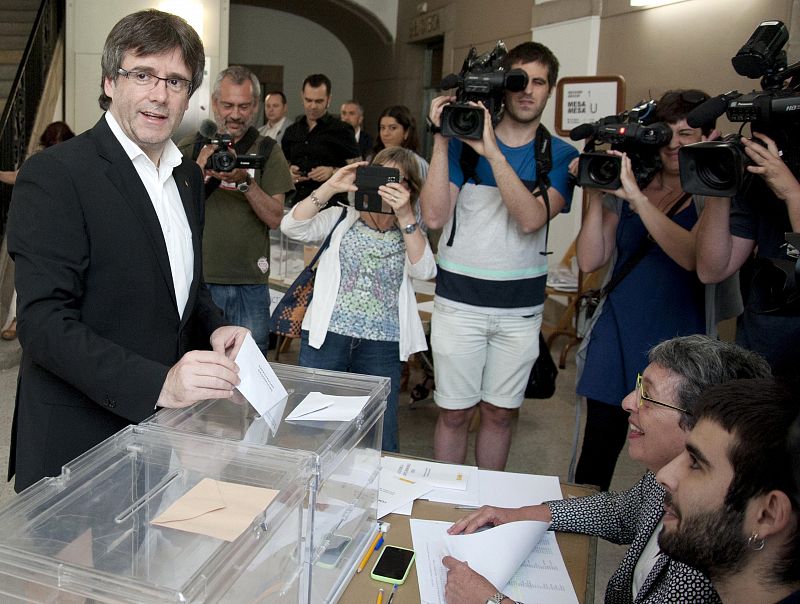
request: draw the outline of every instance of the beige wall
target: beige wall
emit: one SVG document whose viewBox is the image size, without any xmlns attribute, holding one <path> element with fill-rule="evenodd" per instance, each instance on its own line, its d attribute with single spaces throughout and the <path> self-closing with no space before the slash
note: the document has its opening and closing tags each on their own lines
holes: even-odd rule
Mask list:
<svg viewBox="0 0 800 604">
<path fill-rule="evenodd" d="M 737 76 L 729 61 L 762 20 L 779 19 L 789 24 L 791 0 L 752 0 L 733 2 L 729 0 L 692 0 L 646 10 L 630 11 L 627 0 L 608 0 L 602 19 L 599 54 L 598 73 L 618 73 L 626 78 L 628 107 L 642 98 L 657 97 L 667 89 L 694 87 L 704 89 L 712 96 L 731 89 L 748 90 L 758 86 L 758 82 Z"/>
</svg>

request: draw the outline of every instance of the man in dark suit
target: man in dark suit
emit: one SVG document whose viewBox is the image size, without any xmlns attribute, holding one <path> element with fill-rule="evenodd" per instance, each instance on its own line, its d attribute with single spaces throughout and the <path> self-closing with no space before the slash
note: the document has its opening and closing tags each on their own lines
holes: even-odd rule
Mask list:
<svg viewBox="0 0 800 604">
<path fill-rule="evenodd" d="M 20 171 L 9 214 L 7 247 L 16 264 L 19 338 L 23 349 L 12 434 L 9 477 L 16 473 L 15 490 L 20 491 L 43 477 L 57 475 L 62 465 L 131 423 L 139 423 L 160 407 L 183 407 L 208 398 L 230 397 L 239 380 L 233 360 L 248 330 L 226 325 L 202 282 L 201 247 L 203 217 L 202 176 L 197 164 L 183 158 L 170 139 L 188 106 L 189 97 L 202 81 L 204 50 L 198 35 L 182 18 L 149 9 L 124 17 L 110 32 L 103 51 L 100 106 L 108 111 L 89 132 L 33 156 Z"/>
</svg>

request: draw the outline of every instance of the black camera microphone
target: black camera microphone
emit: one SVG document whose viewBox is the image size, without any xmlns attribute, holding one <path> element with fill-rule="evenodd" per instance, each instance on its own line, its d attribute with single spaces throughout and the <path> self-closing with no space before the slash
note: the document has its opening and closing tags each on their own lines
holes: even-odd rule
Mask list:
<svg viewBox="0 0 800 604">
<path fill-rule="evenodd" d="M 737 91 L 731 91 L 714 97 L 706 101 L 689 112 L 686 119 L 689 126 L 693 128 L 699 128 L 711 123 L 726 112 L 729 102 L 743 95 Z"/>
<path fill-rule="evenodd" d="M 213 139 L 217 138 L 217 134 L 218 128 L 216 122 L 209 119 L 204 119 L 201 123 L 199 127 L 199 133 L 205 138 L 209 139 Z"/>
<path fill-rule="evenodd" d="M 457 87 L 461 84 L 462 78 L 457 74 L 449 74 L 443 78 L 440 84 L 440 89 L 445 90 L 451 89 Z"/>
<path fill-rule="evenodd" d="M 592 123 L 586 123 L 577 126 L 570 130 L 569 136 L 571 140 L 576 141 L 582 140 L 591 136 L 595 134 L 596 130 L 596 124 Z"/>
</svg>

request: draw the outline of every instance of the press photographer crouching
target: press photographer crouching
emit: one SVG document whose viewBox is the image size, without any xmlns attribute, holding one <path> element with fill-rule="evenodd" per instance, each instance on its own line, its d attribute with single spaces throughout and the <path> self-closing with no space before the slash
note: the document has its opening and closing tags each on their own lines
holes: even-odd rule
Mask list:
<svg viewBox="0 0 800 604">
<path fill-rule="evenodd" d="M 417 226 L 412 200 L 417 199 L 421 186 L 415 153 L 402 147 L 391 147 L 377 153 L 370 167 L 363 161 L 339 169 L 306 198 L 294 206 L 281 222 L 281 229 L 287 236 L 301 241 L 318 243 L 330 237 L 318 263 L 313 296 L 303 320 L 299 361 L 300 366 L 390 377 L 391 385 L 383 426 L 383 450 L 398 451 L 397 411 L 401 365 L 412 353 L 428 349 L 418 311 L 411 279 L 429 280 L 436 275 L 436 264 L 426 237 Z M 334 195 L 349 192 L 355 193 L 354 207 L 334 206 L 323 210 Z"/>
<path fill-rule="evenodd" d="M 646 352 L 656 344 L 673 337 L 707 332 L 705 289 L 695 274 L 695 244 L 693 230 L 701 210 L 700 202 L 681 189 L 678 155 L 681 146 L 699 142 L 713 133 L 714 121 L 694 129 L 687 124 L 687 114 L 710 97 L 700 90 L 674 90 L 666 93 L 655 103 L 642 104 L 635 112 L 633 124 L 656 133 L 668 127 L 668 134 L 645 138 L 634 136 L 618 138 L 614 149 L 605 157 L 618 160 L 620 186 L 614 190 L 587 187 L 588 205 L 577 240 L 577 256 L 580 269 L 586 272 L 597 270 L 613 259 L 613 267 L 600 294 L 601 301 L 591 321 L 578 353 L 577 393 L 587 399 L 588 414 L 582 450 L 576 470 L 576 481 L 608 489 L 618 456 L 628 435 L 628 417 L 620 403 L 648 363 Z M 607 120 L 589 130 L 607 141 L 610 136 L 602 130 Z M 570 167 L 572 174 L 578 174 L 578 159 Z M 612 129 L 621 130 L 618 122 Z"/>
<path fill-rule="evenodd" d="M 718 142 L 716 146 L 688 148 L 681 154 L 681 172 L 687 188 L 704 192 L 716 192 L 720 196 L 707 204 L 697 229 L 697 273 L 703 282 L 716 283 L 741 269 L 745 308 L 737 323 L 737 343 L 765 355 L 776 375 L 788 375 L 796 363 L 795 355 L 800 336 L 800 293 L 797 282 L 798 262 L 797 234 L 800 230 L 800 118 L 800 88 L 795 80 L 800 72 L 800 62 L 787 67 L 784 47 L 789 33 L 780 21 L 763 22 L 732 60 L 737 73 L 753 78 L 761 77 L 762 90 L 744 95 L 734 91 L 711 100 L 690 117 L 690 121 L 724 113 L 733 122 L 750 122 L 752 137 Z"/>
</svg>

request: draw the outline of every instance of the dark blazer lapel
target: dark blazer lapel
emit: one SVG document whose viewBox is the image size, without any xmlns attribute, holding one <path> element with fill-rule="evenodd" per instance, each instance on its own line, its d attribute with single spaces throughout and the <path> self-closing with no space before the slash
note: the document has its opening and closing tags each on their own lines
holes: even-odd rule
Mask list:
<svg viewBox="0 0 800 604">
<path fill-rule="evenodd" d="M 193 276 L 189 291 L 186 308 L 191 309 L 194 305 L 198 289 L 203 279 L 202 270 L 202 224 L 203 220 L 202 211 L 202 198 L 203 192 L 201 188 L 193 189 L 191 183 L 195 182 L 199 188 L 201 183 L 197 176 L 194 162 L 185 161 L 173 169 L 173 176 L 177 186 L 192 234 L 192 243 L 194 260 L 193 265 Z M 190 312 L 183 312 L 182 323 L 186 322 L 191 314 Z"/>
<path fill-rule="evenodd" d="M 92 135 L 96 142 L 99 155 L 108 162 L 106 175 L 140 221 L 154 250 L 162 276 L 169 290 L 174 307 L 177 313 L 177 305 L 167 249 L 160 223 L 147 191 L 131 161 L 107 124 L 106 117 L 102 116 L 93 129 Z"/>
</svg>

